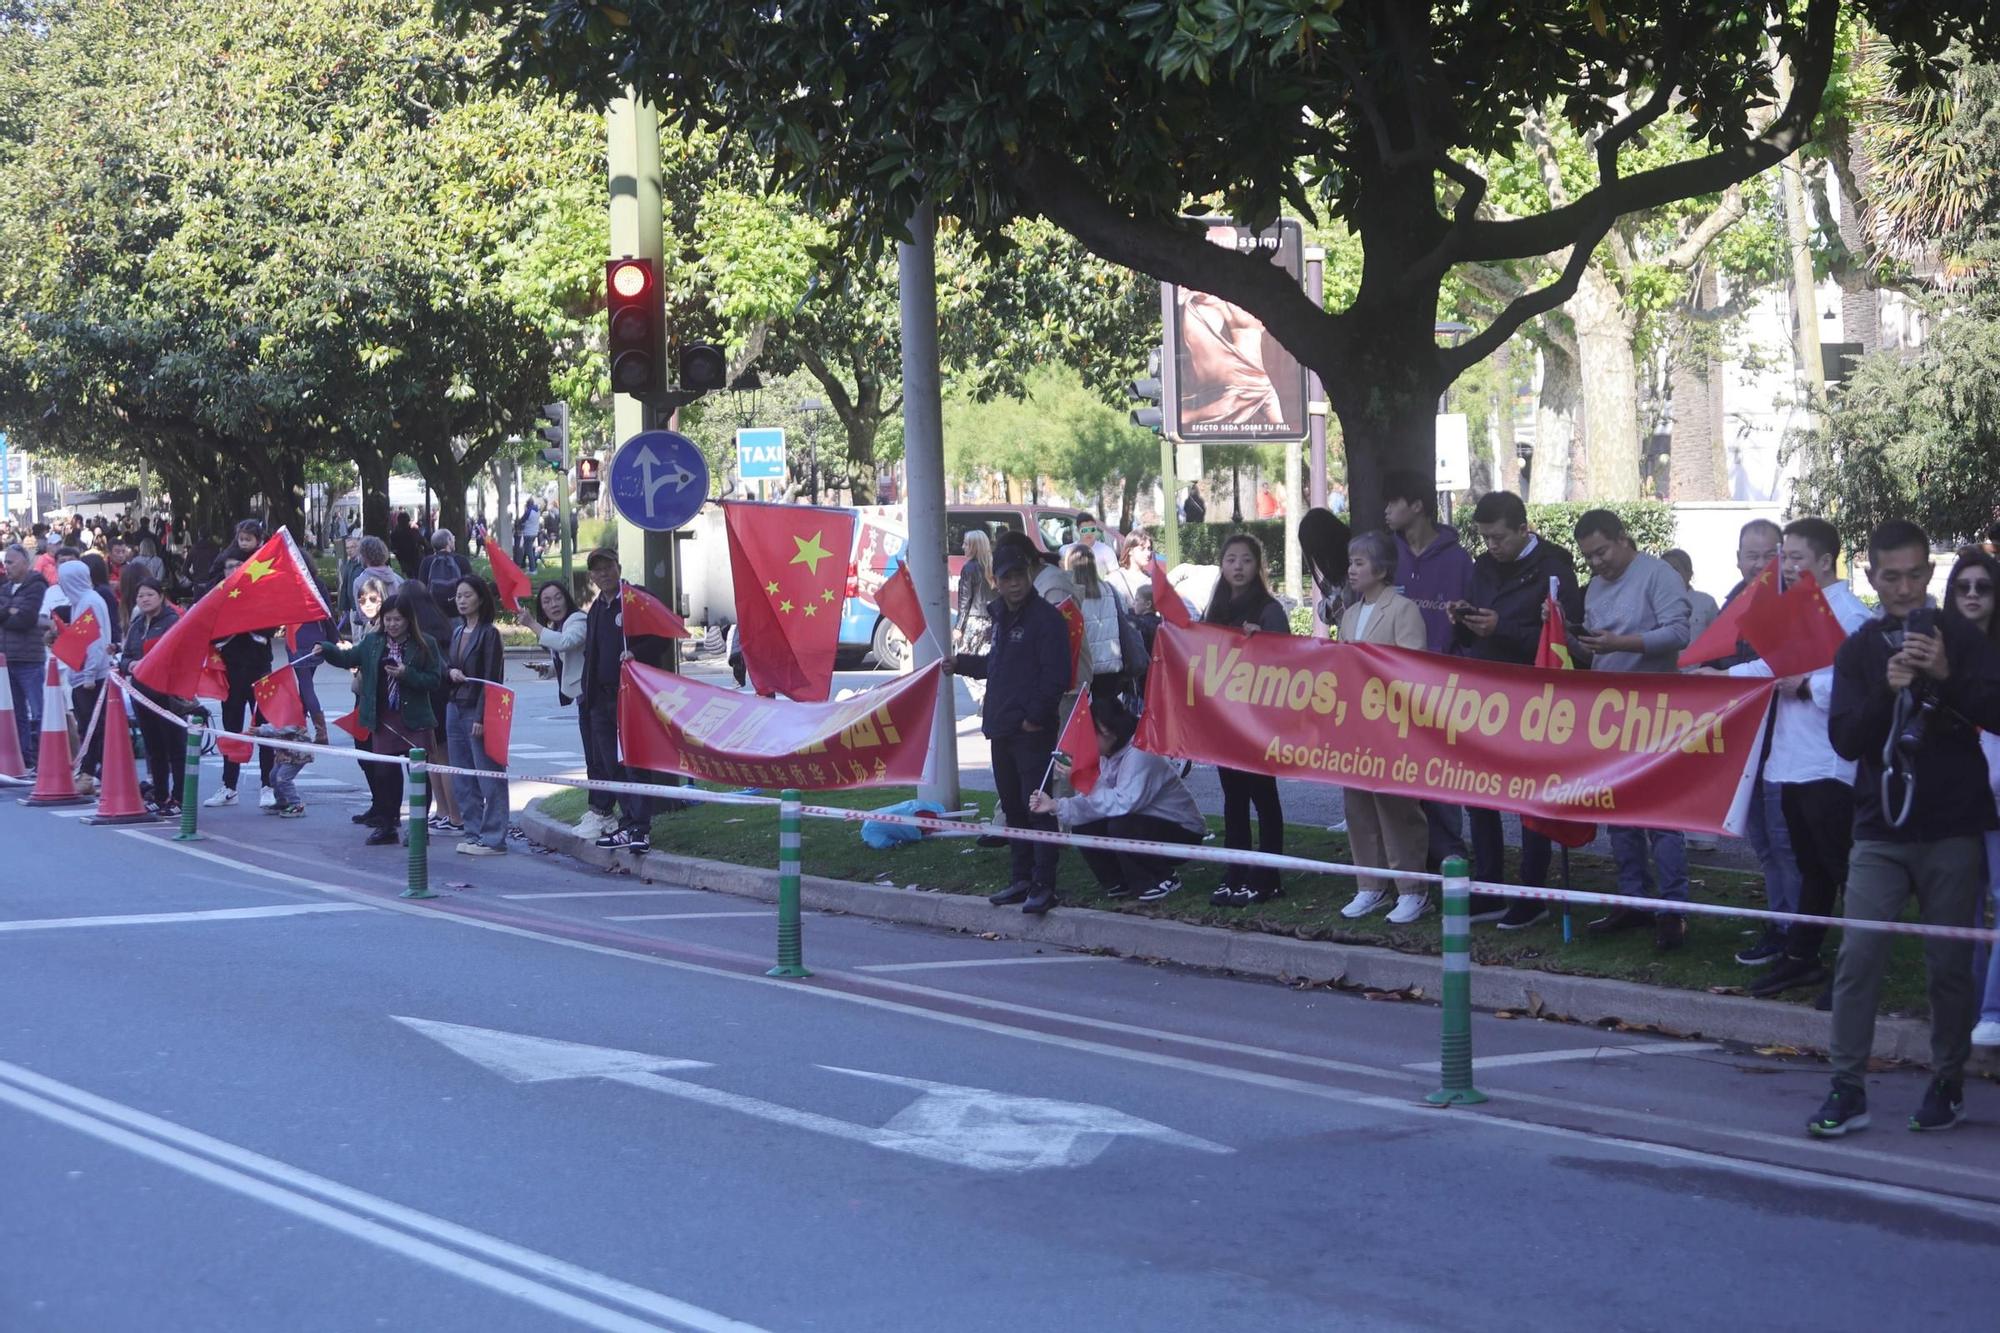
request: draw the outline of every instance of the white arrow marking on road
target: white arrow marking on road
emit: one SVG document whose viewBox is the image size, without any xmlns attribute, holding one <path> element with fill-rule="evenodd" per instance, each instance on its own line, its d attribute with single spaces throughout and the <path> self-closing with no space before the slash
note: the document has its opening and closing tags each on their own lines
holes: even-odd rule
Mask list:
<svg viewBox="0 0 2000 1333">
<path fill-rule="evenodd" d="M 674 463 L 674 471 L 655 478 L 655 469 L 661 466 L 662 461 L 649 444 L 642 446 L 634 461 L 642 472 L 645 505 L 648 515 L 653 514 L 655 507 L 654 498 L 659 490 L 670 483 L 677 489 L 682 489 L 694 480 L 694 475 L 678 462 Z"/>
<path fill-rule="evenodd" d="M 1135 1136 L 1205 1152 L 1230 1153 L 1234 1150 L 1106 1107 L 1006 1094 L 990 1090 L 829 1066 L 820 1068 L 922 1091 L 925 1095 L 882 1127 L 866 1126 L 658 1075 L 657 1070 L 711 1067 L 707 1063 L 396 1015 L 399 1022 L 514 1082 L 528 1083 L 580 1078 L 602 1078 L 853 1142 L 972 1169 L 1005 1172 L 1089 1164 L 1118 1136 Z"/>
</svg>

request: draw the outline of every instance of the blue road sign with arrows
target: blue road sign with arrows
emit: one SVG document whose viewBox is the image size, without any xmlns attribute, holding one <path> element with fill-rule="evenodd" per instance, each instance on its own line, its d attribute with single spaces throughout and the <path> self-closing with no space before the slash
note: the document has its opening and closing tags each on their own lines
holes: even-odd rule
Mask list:
<svg viewBox="0 0 2000 1333">
<path fill-rule="evenodd" d="M 693 518 L 707 498 L 709 486 L 708 465 L 694 442 L 679 433 L 655 429 L 633 436 L 617 451 L 603 483 L 619 513 L 637 525 L 652 532 L 677 529 Z"/>
</svg>

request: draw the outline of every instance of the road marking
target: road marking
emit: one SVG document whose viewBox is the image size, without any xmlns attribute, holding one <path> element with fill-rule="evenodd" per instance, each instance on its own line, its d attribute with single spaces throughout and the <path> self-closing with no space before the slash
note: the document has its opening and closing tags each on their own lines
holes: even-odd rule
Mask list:
<svg viewBox="0 0 2000 1333">
<path fill-rule="evenodd" d="M 718 912 L 667 913 L 606 916 L 605 920 L 617 922 L 759 918 L 769 919 L 775 916 L 774 911 L 722 911 Z"/>
<path fill-rule="evenodd" d="M 518 742 L 511 742 L 511 751 L 517 753 L 540 753 L 544 751 L 545 747 L 533 744 Z"/>
<path fill-rule="evenodd" d="M 917 1003 L 770 979 L 766 976 L 563 936 L 533 927 L 452 914 L 273 871 L 131 829 L 119 831 L 161 847 L 430 920 L 440 920 L 585 953 L 740 983 L 782 987 L 791 994 L 835 1001 L 1025 1041 L 1337 1102 L 1436 1119 L 1438 1110 L 1409 1100 L 1211 1063 L 1204 1060 L 1031 1029 L 1009 1022 L 944 1011 Z M 1449 1116 L 1447 1123 L 1552 1134 L 1585 1144 L 1696 1161 L 1749 1174 L 1781 1173 L 1776 1178 L 2000 1220 L 2000 1205 L 1800 1168 L 1772 1166 L 1743 1158 L 1474 1112 Z M 1391 1081 L 1405 1086 L 1429 1082 L 1417 1073 L 1083 1016 L 830 969 L 821 978 L 847 977 L 914 996 L 1016 1017 L 1042 1018 L 1172 1045 L 1229 1052 L 1308 1068 Z M 1507 1101 L 1591 1117 L 1594 1121 L 1620 1120 L 1669 1132 L 1721 1138 L 1786 1152 L 1820 1151 L 1801 1136 L 1735 1128 L 1632 1109 L 1508 1090 Z M 1942 1175 L 1956 1182 L 1969 1176 L 1990 1184 L 2000 1177 L 1950 1160 L 1938 1161 L 1842 1144 L 1838 1158 Z"/>
<path fill-rule="evenodd" d="M 276 848 L 246 842 L 215 833 L 203 831 L 202 839 L 262 853 L 266 855 L 325 869 L 329 864 L 324 856 L 314 857 L 283 851 Z M 406 876 L 393 876 L 342 865 L 333 867 L 341 873 L 359 880 L 367 880 L 400 889 L 407 885 Z M 163 845 L 230 865 L 251 865 L 200 852 L 183 844 L 167 841 Z M 298 880 L 323 891 L 356 893 L 352 886 L 332 886 L 319 881 Z M 152 842 L 161 843 L 162 839 L 152 838 Z"/>
<path fill-rule="evenodd" d="M 356 789 L 356 784 L 344 780 L 328 778 L 310 778 L 301 777 L 293 779 L 294 785 L 303 789 Z"/>
<path fill-rule="evenodd" d="M 682 896 L 700 894 L 700 890 L 681 888 L 658 889 L 644 889 L 514 893 L 497 895 L 502 898 L 513 900 L 553 900 L 659 896 Z"/>
<path fill-rule="evenodd" d="M 1490 1069 L 1629 1056 L 1675 1056 L 1701 1054 L 1721 1049 L 1720 1044 L 1697 1042 L 1678 1043 L 1663 1042 L 1635 1045 L 1612 1045 L 1522 1053 L 1475 1058 L 1474 1063 L 1476 1069 Z M 1436 1061 L 1403 1064 L 1404 1069 L 1435 1073 L 1440 1067 Z"/>
<path fill-rule="evenodd" d="M 1039 955 L 977 959 L 861 965 L 853 969 L 860 972 L 879 973 L 1031 964 L 1117 962 L 1122 960 L 1113 955 L 1064 954 L 1060 955 Z"/>
<path fill-rule="evenodd" d="M 48 814 L 60 818 L 72 819 L 90 816 L 96 814 L 96 808 L 93 804 L 84 806 L 49 808 L 44 811 Z"/>
<path fill-rule="evenodd" d="M 366 911 L 374 910 L 359 903 L 335 903 L 253 907 L 157 913 L 0 921 L 0 932 L 17 932 L 85 927 L 161 924 L 205 921 L 257 919 L 338 912 Z"/>
<path fill-rule="evenodd" d="M 655 1333 L 662 1327 L 700 1333 L 764 1333 L 754 1326 L 361 1191 L 16 1066 L 0 1062 L 0 1102 L 192 1176 L 443 1272 L 607 1333 Z M 608 1301 L 653 1317 L 643 1320 L 597 1301 Z"/>
<path fill-rule="evenodd" d="M 919 1091 L 923 1095 L 881 1127 L 868 1126 L 660 1075 L 655 1070 L 711 1067 L 704 1063 L 439 1021 L 391 1015 L 398 1022 L 515 1083 L 535 1083 L 584 1078 L 602 1078 L 791 1127 L 956 1166 L 995 1172 L 1084 1166 L 1095 1160 L 1119 1136 L 1137 1136 L 1196 1151 L 1229 1154 L 1235 1150 L 1107 1107 L 1008 1094 L 993 1090 L 825 1065 L 818 1068 Z"/>
</svg>

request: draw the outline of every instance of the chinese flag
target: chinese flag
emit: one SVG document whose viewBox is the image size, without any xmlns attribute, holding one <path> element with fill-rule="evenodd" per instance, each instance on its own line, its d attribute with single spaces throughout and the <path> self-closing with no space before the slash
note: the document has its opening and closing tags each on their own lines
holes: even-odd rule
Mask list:
<svg viewBox="0 0 2000 1333">
<path fill-rule="evenodd" d="M 333 725 L 351 735 L 359 745 L 367 742 L 370 733 L 360 725 L 358 708 L 334 720 Z"/>
<path fill-rule="evenodd" d="M 1080 608 L 1072 597 L 1057 605 L 1057 609 L 1064 618 L 1068 632 L 1072 682 L 1078 679 L 1078 669 L 1087 637 L 1087 629 Z"/>
<path fill-rule="evenodd" d="M 1087 794 L 1094 790 L 1100 774 L 1101 754 L 1090 709 L 1090 694 L 1088 689 L 1079 690 L 1070 715 L 1058 740 L 1057 751 L 1070 762 L 1070 781 L 1077 792 Z"/>
<path fill-rule="evenodd" d="M 876 601 L 878 606 L 912 644 L 928 632 L 928 624 L 915 588 L 908 561 L 904 559 L 898 566 L 895 573 L 877 590 Z"/>
<path fill-rule="evenodd" d="M 280 728 L 305 726 L 306 717 L 295 671 L 289 665 L 280 668 L 253 683 L 252 688 L 257 713 L 266 723 Z"/>
<path fill-rule="evenodd" d="M 241 632 L 328 619 L 331 615 L 288 529 L 280 528 L 237 570 L 197 602 L 157 642 L 133 672 L 134 679 L 162 693 L 187 696 L 197 694 L 211 644 Z"/>
<path fill-rule="evenodd" d="M 204 660 L 193 697 L 204 698 L 227 699 L 230 690 L 226 667 L 218 651 L 211 648 Z M 162 639 L 154 642 L 164 642 L 164 635 Z"/>
<path fill-rule="evenodd" d="M 1535 663 L 1537 667 L 1566 670 L 1575 668 L 1567 644 L 1567 633 L 1564 617 L 1556 597 L 1550 594 L 1545 604 L 1545 617 Z M 1538 833 L 1562 845 L 1573 848 L 1585 846 L 1593 840 L 1597 832 L 1595 824 L 1549 819 L 1524 815 L 1521 820 L 1524 828 Z M 1734 638 L 1726 651 L 1734 652 Z"/>
<path fill-rule="evenodd" d="M 491 565 L 495 589 L 503 604 L 511 611 L 519 612 L 521 599 L 530 595 L 532 586 L 528 575 L 520 569 L 496 543 L 488 542 L 485 551 Z"/>
<path fill-rule="evenodd" d="M 503 767 L 507 766 L 515 699 L 514 691 L 510 688 L 488 684 L 483 689 L 481 721 L 483 747 L 488 757 Z"/>
<path fill-rule="evenodd" d="M 758 694 L 783 694 L 800 701 L 825 701 L 830 695 L 855 520 L 851 512 L 827 508 L 732 501 L 723 503 L 739 627 L 746 670 Z"/>
<path fill-rule="evenodd" d="M 1804 674 L 1829 666 L 1847 636 L 1810 571 L 1805 572 L 1778 597 L 1765 599 L 1757 613 L 1744 620 L 1744 635 L 1776 678 Z"/>
<path fill-rule="evenodd" d="M 90 646 L 101 637 L 101 626 L 95 611 L 87 611 L 72 624 L 58 621 L 60 627 L 51 649 L 55 656 L 73 671 L 80 671 L 86 662 Z"/>
<path fill-rule="evenodd" d="M 656 597 L 639 587 L 624 582 L 621 586 L 622 628 L 626 636 L 650 636 L 685 639 L 689 637 L 685 622 Z"/>
<path fill-rule="evenodd" d="M 1775 599 L 1777 592 L 1778 566 L 1775 559 L 1726 607 L 1700 636 L 1678 655 L 1678 665 L 1683 668 L 1698 667 L 1710 661 L 1735 655 L 1739 641 L 1746 639 L 1745 621 L 1760 614 L 1766 599 Z"/>
<path fill-rule="evenodd" d="M 1190 624 L 1190 617 L 1185 602 L 1172 587 L 1168 580 L 1165 562 L 1156 556 L 1151 562 L 1149 569 L 1156 611 L 1169 623 L 1184 628 Z"/>
</svg>

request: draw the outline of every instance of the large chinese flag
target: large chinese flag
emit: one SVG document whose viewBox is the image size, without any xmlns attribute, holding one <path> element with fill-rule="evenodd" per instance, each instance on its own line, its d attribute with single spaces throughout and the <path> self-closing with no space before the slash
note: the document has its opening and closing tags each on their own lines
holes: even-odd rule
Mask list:
<svg viewBox="0 0 2000 1333">
<path fill-rule="evenodd" d="M 257 713 L 266 723 L 279 728 L 304 727 L 306 717 L 295 670 L 288 664 L 253 682 L 252 689 Z"/>
<path fill-rule="evenodd" d="M 1766 597 L 1752 615 L 1744 620 L 1744 635 L 1775 677 L 1807 674 L 1830 665 L 1846 634 L 1810 571 L 1805 571 L 1778 597 Z"/>
<path fill-rule="evenodd" d="M 496 543 L 488 542 L 485 551 L 492 569 L 494 586 L 503 604 L 511 611 L 519 612 L 521 599 L 530 595 L 532 586 L 529 576 L 516 565 Z"/>
<path fill-rule="evenodd" d="M 1535 662 L 1537 667 L 1567 670 L 1575 668 L 1567 645 L 1567 634 L 1564 616 L 1555 596 L 1551 595 L 1546 600 L 1543 628 Z M 1538 833 L 1562 845 L 1573 848 L 1585 846 L 1595 839 L 1596 824 L 1558 820 L 1522 815 L 1523 828 Z M 1728 651 L 1734 651 L 1734 641 L 1732 637 Z"/>
<path fill-rule="evenodd" d="M 1778 593 L 1778 563 L 1774 560 L 1734 598 L 1700 636 L 1679 654 L 1678 665 L 1683 668 L 1697 667 L 1714 660 L 1733 656 L 1737 651 L 1738 642 L 1745 639 L 1746 622 L 1762 614 L 1767 600 L 1775 600 Z"/>
<path fill-rule="evenodd" d="M 482 693 L 482 742 L 485 753 L 504 769 L 508 762 L 515 697 L 512 688 L 486 684 Z"/>
<path fill-rule="evenodd" d="M 799 701 L 824 701 L 830 696 L 854 525 L 853 514 L 842 510 L 782 504 L 725 501 L 724 508 L 741 644 L 747 673 L 756 692 L 767 695 L 784 694 Z"/>
<path fill-rule="evenodd" d="M 1101 753 L 1090 708 L 1090 693 L 1088 689 L 1080 689 L 1058 742 L 1057 751 L 1070 762 L 1070 782 L 1077 792 L 1087 795 L 1094 790 L 1100 776 Z"/>
<path fill-rule="evenodd" d="M 689 636 L 684 620 L 653 595 L 642 588 L 626 583 L 621 585 L 622 630 L 626 636 L 652 636 L 683 639 Z"/>
<path fill-rule="evenodd" d="M 132 673 L 135 680 L 165 694 L 192 696 L 199 690 L 211 643 L 242 632 L 329 619 L 330 613 L 288 529 L 280 527 L 243 565 L 197 602 L 156 643 Z"/>
<path fill-rule="evenodd" d="M 101 637 L 102 631 L 96 611 L 85 611 L 72 625 L 57 618 L 58 632 L 51 649 L 55 656 L 73 671 L 82 671 L 87 659 L 90 646 Z"/>
</svg>

